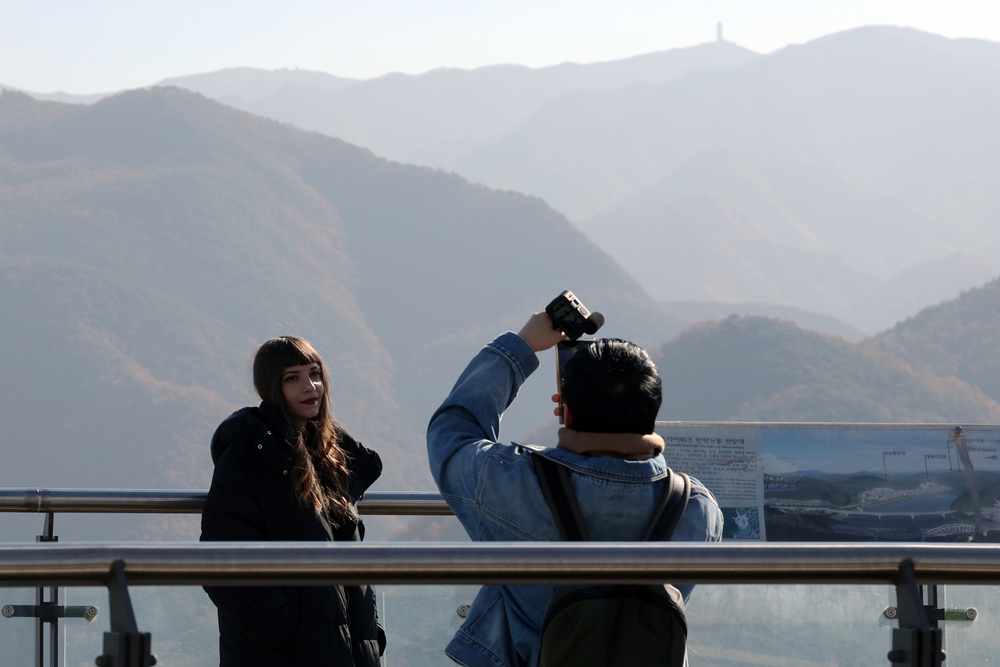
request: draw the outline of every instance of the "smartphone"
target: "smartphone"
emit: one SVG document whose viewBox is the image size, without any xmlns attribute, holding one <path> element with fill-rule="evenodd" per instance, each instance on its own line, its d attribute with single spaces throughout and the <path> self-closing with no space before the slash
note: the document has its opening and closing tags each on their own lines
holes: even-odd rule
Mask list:
<svg viewBox="0 0 1000 667">
<path fill-rule="evenodd" d="M 596 339 L 561 340 L 556 346 L 557 363 L 556 365 L 557 387 L 557 392 L 559 396 L 559 405 L 560 409 L 559 420 L 560 425 L 564 423 L 563 413 L 562 409 L 563 405 L 562 398 L 563 377 L 566 364 L 572 357 L 580 347 L 588 345 Z"/>
</svg>

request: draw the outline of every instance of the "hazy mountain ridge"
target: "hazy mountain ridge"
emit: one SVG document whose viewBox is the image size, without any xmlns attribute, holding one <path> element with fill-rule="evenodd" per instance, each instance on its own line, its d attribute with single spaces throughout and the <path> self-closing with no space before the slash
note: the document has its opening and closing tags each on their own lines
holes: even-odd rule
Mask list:
<svg viewBox="0 0 1000 667">
<path fill-rule="evenodd" d="M 929 304 L 944 301 L 963 290 L 994 278 L 1000 269 L 980 255 L 953 252 L 887 276 L 879 275 L 879 262 L 871 257 L 849 264 L 840 259 L 850 248 L 840 245 L 841 254 L 826 250 L 834 230 L 823 230 L 822 242 L 804 222 L 827 205 L 850 221 L 857 213 L 850 190 L 808 168 L 793 169 L 794 161 L 778 165 L 772 158 L 740 157 L 722 148 L 700 152 L 664 180 L 629 197 L 612 210 L 580 222 L 579 227 L 633 273 L 656 298 L 663 300 L 696 300 L 727 302 L 758 301 L 797 306 L 834 315 L 870 333 L 884 329 Z M 795 177 L 776 193 L 757 164 Z M 804 180 L 814 185 L 796 188 Z"/>
<path fill-rule="evenodd" d="M 1000 113 L 1000 45 L 988 41 L 948 39 L 910 29 L 876 26 L 841 32 L 761 56 L 724 41 L 608 62 L 540 68 L 500 65 L 471 70 L 441 69 L 414 76 L 396 73 L 360 82 L 317 72 L 239 68 L 166 80 L 250 111 L 361 144 L 388 158 L 452 169 L 480 183 L 537 195 L 571 217 L 660 300 L 768 301 L 832 314 L 871 334 L 1000 273 L 1000 234 L 995 223 L 1000 201 L 993 186 L 1000 176 L 990 146 L 999 139 L 993 118 Z M 651 245 L 636 249 L 628 230 L 671 224 L 672 249 L 701 245 L 698 259 L 680 276 Z M 687 189 L 722 201 L 712 210 L 671 200 Z M 746 221 L 738 240 L 724 237 L 734 215 Z"/>
<path fill-rule="evenodd" d="M 699 300 L 724 302 L 755 301 L 782 304 L 809 304 L 812 309 L 823 312 L 841 312 L 876 279 L 851 269 L 830 252 L 805 249 L 780 240 L 752 218 L 720 196 L 705 191 L 680 192 L 663 204 L 623 208 L 588 221 L 586 229 L 589 236 L 631 270 L 642 284 L 649 285 L 654 297 L 663 300 L 683 300 L 691 296 Z"/>
<path fill-rule="evenodd" d="M 789 306 L 779 306 L 774 304 L 749 302 L 745 303 L 729 303 L 685 301 L 661 302 L 663 308 L 691 325 L 709 320 L 721 320 L 733 315 L 754 316 L 793 322 L 797 326 L 802 329 L 830 336 L 838 336 L 852 342 L 858 342 L 866 337 L 864 333 L 831 316 L 813 312 Z"/>
<path fill-rule="evenodd" d="M 70 104 L 91 104 L 115 93 L 70 94 L 62 92 L 42 93 L 25 91 L 20 89 L 0 84 L 0 92 L 7 91 L 26 94 L 35 99 L 41 101 L 52 101 Z"/>
<path fill-rule="evenodd" d="M 467 157 L 456 169 L 478 181 L 538 194 L 579 221 L 584 231 L 637 217 L 635 225 L 652 225 L 635 211 L 638 200 L 660 197 L 663 206 L 681 183 L 723 198 L 777 237 L 807 251 L 827 250 L 850 268 L 883 279 L 956 252 L 990 253 L 979 259 L 992 273 L 972 272 L 945 294 L 911 293 L 914 304 L 902 316 L 997 275 L 1000 243 L 995 222 L 997 166 L 987 147 L 997 140 L 996 125 L 987 119 L 1000 113 L 1000 45 L 947 39 L 900 28 L 864 28 L 830 36 L 761 57 L 736 68 L 690 72 L 674 81 L 596 93 L 581 93 L 549 103 L 498 142 Z M 758 299 L 768 281 L 747 282 L 731 276 L 749 291 L 740 295 L 665 294 L 655 276 L 663 268 L 659 248 L 649 247 L 644 257 L 625 258 L 631 236 L 625 230 L 612 239 L 592 235 L 661 299 L 695 298 Z M 850 287 L 851 276 L 813 274 L 806 269 L 778 283 L 782 303 L 832 313 L 872 332 L 895 321 L 857 315 L 864 298 L 844 310 L 784 292 L 812 280 L 834 294 Z M 691 280 L 709 285 L 716 276 L 692 274 Z M 673 226 L 695 225 L 697 220 L 674 219 Z M 689 239 L 678 235 L 675 246 L 684 247 Z M 725 252 L 704 262 L 725 262 Z"/>
<path fill-rule="evenodd" d="M 728 41 L 641 55 L 614 61 L 585 64 L 568 63 L 539 68 L 511 65 L 495 65 L 469 70 L 442 67 L 417 76 L 395 73 L 368 80 L 319 79 L 319 73 L 289 71 L 269 72 L 244 68 L 165 80 L 158 85 L 179 85 L 247 111 L 368 147 L 382 157 L 449 169 L 465 153 L 503 133 L 546 102 L 576 90 L 605 90 L 639 82 L 670 80 L 693 68 L 733 66 L 753 59 L 757 55 Z"/>
<path fill-rule="evenodd" d="M 294 69 L 264 70 L 246 67 L 237 67 L 211 72 L 173 77 L 162 80 L 156 86 L 183 88 L 236 107 L 244 102 L 273 94 L 287 87 L 309 87 L 331 91 L 339 90 L 359 82 L 359 80 L 335 76 L 324 72 Z"/>
</svg>

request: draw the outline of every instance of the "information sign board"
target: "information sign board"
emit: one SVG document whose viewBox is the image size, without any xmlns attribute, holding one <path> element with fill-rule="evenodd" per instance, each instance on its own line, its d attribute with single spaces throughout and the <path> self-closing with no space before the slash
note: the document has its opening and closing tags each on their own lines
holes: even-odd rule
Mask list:
<svg viewBox="0 0 1000 667">
<path fill-rule="evenodd" d="M 724 539 L 783 541 L 885 541 L 1000 542 L 1000 426 L 768 423 L 702 422 L 658 422 L 656 431 L 666 442 L 665 456 L 670 467 L 699 479 L 717 497 L 725 519 Z"/>
</svg>

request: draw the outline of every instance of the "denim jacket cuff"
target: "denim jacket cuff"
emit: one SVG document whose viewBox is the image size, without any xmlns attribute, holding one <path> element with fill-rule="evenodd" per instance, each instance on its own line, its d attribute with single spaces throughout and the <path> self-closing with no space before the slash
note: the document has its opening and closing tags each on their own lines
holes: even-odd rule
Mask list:
<svg viewBox="0 0 1000 667">
<path fill-rule="evenodd" d="M 537 355 L 523 339 L 515 333 L 508 331 L 494 339 L 494 340 L 486 346 L 502 355 L 519 374 L 519 384 L 524 382 L 539 365 Z"/>
</svg>

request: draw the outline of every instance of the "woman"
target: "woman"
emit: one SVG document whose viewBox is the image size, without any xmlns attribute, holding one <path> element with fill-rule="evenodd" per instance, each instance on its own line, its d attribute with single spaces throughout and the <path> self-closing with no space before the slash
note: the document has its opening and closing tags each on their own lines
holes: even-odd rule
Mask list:
<svg viewBox="0 0 1000 667">
<path fill-rule="evenodd" d="M 216 430 L 210 445 L 215 471 L 202 516 L 202 541 L 357 541 L 364 537 L 364 527 L 356 510 L 356 502 L 381 473 L 382 465 L 378 454 L 355 441 L 332 417 L 327 390 L 329 383 L 326 367 L 312 345 L 300 338 L 289 336 L 270 339 L 260 347 L 253 362 L 254 387 L 262 400 L 260 406 L 243 408 L 226 419 Z M 377 667 L 386 639 L 377 621 L 375 594 L 371 586 L 263 587 L 205 587 L 218 609 L 221 666 L 326 665 L 332 667 Z"/>
</svg>

